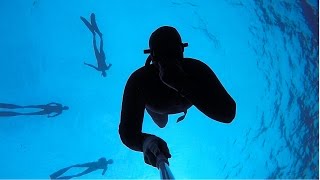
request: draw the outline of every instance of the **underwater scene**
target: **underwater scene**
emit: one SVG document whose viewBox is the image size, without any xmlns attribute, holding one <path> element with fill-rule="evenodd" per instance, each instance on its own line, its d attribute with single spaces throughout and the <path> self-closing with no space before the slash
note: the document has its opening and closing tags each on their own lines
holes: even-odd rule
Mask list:
<svg viewBox="0 0 320 180">
<path fill-rule="evenodd" d="M 0 28 L 0 179 L 208 179 L 319 179 L 319 0 L 93 0 L 1 0 L 0 5 L 0 16 L 2 21 Z"/>
</svg>

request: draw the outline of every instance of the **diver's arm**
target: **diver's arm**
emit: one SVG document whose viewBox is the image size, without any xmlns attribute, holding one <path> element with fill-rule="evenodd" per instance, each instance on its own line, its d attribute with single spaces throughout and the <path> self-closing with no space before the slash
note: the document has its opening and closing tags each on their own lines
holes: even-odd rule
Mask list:
<svg viewBox="0 0 320 180">
<path fill-rule="evenodd" d="M 142 133 L 142 126 L 144 114 L 145 106 L 145 101 L 141 91 L 141 87 L 139 87 L 139 74 L 135 72 L 131 75 L 126 84 L 123 96 L 120 125 L 119 126 L 119 131 L 120 137 L 123 143 L 129 148 L 133 150 L 142 152 L 143 150 L 142 146 L 144 140 L 149 134 Z"/>
<path fill-rule="evenodd" d="M 97 70 L 98 72 L 99 70 L 99 69 L 93 65 L 89 64 L 84 62 L 84 64 Z"/>
<path fill-rule="evenodd" d="M 74 167 L 88 167 L 88 168 L 92 167 L 97 163 L 95 162 L 87 162 L 89 163 L 78 164 L 71 166 Z"/>
<path fill-rule="evenodd" d="M 184 80 L 183 86 L 179 89 L 179 93 L 186 98 L 202 112 L 209 117 L 220 122 L 226 123 L 230 123 L 234 119 L 236 112 L 236 104 L 232 97 L 228 93 L 212 70 L 204 63 L 200 61 L 191 59 L 193 60 L 186 60 L 186 66 L 183 67 L 187 72 L 189 76 L 186 80 Z"/>
<path fill-rule="evenodd" d="M 102 34 L 100 35 L 99 33 L 100 39 L 100 53 L 101 53 L 105 54 L 103 48 L 103 43 L 104 45 L 103 41 Z"/>
<path fill-rule="evenodd" d="M 107 170 L 107 167 L 103 170 L 102 175 L 104 175 Z"/>
<path fill-rule="evenodd" d="M 49 114 L 48 117 L 49 118 L 55 117 L 61 114 L 61 112 L 59 113 L 55 113 L 57 114 L 50 116 Z"/>
</svg>

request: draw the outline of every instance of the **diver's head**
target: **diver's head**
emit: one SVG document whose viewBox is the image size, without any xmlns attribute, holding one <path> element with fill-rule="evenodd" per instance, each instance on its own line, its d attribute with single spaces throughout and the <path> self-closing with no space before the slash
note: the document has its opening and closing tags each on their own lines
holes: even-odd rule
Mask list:
<svg viewBox="0 0 320 180">
<path fill-rule="evenodd" d="M 169 61 L 173 59 L 178 60 L 182 60 L 183 58 L 184 47 L 186 47 L 188 43 L 182 43 L 182 41 L 180 35 L 176 29 L 172 27 L 168 26 L 162 26 L 153 32 L 150 37 L 149 42 L 149 50 L 145 50 L 144 52 L 146 53 L 150 53 L 152 58 L 152 61 Z"/>
<path fill-rule="evenodd" d="M 111 160 L 110 158 L 107 162 L 108 164 L 112 164 L 113 162 L 112 158 Z"/>
<path fill-rule="evenodd" d="M 68 110 L 70 108 L 67 106 L 63 106 L 63 110 Z"/>
<path fill-rule="evenodd" d="M 106 77 L 106 71 L 102 71 L 102 74 L 100 74 L 104 77 Z"/>
</svg>

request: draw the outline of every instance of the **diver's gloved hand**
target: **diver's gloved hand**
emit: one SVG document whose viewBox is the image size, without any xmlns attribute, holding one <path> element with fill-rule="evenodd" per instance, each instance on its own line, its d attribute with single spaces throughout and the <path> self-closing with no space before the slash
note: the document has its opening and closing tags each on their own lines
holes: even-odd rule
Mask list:
<svg viewBox="0 0 320 180">
<path fill-rule="evenodd" d="M 164 84 L 178 92 L 180 92 L 186 80 L 187 74 L 186 74 L 178 61 L 172 60 L 173 61 L 165 62 L 160 62 L 158 63 L 159 69 L 159 76 L 161 80 Z"/>
<path fill-rule="evenodd" d="M 161 154 L 163 154 L 166 158 L 166 162 L 169 166 L 168 158 L 171 158 L 171 154 L 170 153 L 166 142 L 160 138 L 156 136 L 151 135 L 144 140 L 143 145 L 143 149 L 144 159 L 145 163 L 146 163 L 155 167 L 157 167 L 157 156 Z"/>
</svg>

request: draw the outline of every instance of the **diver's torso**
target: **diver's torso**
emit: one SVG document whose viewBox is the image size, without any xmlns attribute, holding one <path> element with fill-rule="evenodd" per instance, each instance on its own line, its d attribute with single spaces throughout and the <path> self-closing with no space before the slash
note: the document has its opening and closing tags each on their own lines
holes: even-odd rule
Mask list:
<svg viewBox="0 0 320 180">
<path fill-rule="evenodd" d="M 191 107 L 192 105 L 189 101 L 181 96 L 174 90 L 168 87 L 161 81 L 159 77 L 158 70 L 152 65 L 149 66 L 144 68 L 143 74 L 142 77 L 143 79 L 141 83 L 142 89 L 142 93 L 145 98 L 146 103 L 146 107 L 154 112 L 161 114 L 173 114 L 181 112 L 183 112 L 187 109 Z"/>
<path fill-rule="evenodd" d="M 49 107 L 45 107 L 44 110 L 45 111 L 49 113 L 61 113 L 62 111 L 62 106 L 60 105 L 53 105 L 55 106 L 51 105 Z"/>
<path fill-rule="evenodd" d="M 106 70 L 107 68 L 107 66 L 105 60 L 97 60 L 98 65 L 98 69 L 101 70 Z"/>
</svg>

